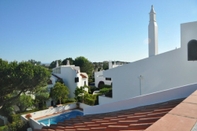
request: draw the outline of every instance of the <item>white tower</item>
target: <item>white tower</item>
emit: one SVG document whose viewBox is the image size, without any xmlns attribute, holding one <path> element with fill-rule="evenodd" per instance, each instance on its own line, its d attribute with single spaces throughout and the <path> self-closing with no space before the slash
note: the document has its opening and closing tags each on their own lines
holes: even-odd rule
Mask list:
<svg viewBox="0 0 197 131">
<path fill-rule="evenodd" d="M 151 10 L 149 14 L 150 14 L 150 19 L 148 27 L 148 36 L 149 52 L 149 57 L 156 55 L 157 55 L 158 51 L 158 29 L 156 21 L 156 14 L 154 10 L 153 5 L 151 6 Z"/>
</svg>

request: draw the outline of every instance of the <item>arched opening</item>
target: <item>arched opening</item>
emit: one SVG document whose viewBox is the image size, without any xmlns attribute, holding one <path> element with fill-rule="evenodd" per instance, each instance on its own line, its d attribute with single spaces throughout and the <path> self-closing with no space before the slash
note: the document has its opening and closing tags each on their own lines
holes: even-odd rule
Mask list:
<svg viewBox="0 0 197 131">
<path fill-rule="evenodd" d="M 106 84 L 102 81 L 100 81 L 98 85 L 98 88 L 100 89 Z"/>
<path fill-rule="evenodd" d="M 192 40 L 188 42 L 188 61 L 196 61 L 197 59 L 197 40 Z"/>
</svg>

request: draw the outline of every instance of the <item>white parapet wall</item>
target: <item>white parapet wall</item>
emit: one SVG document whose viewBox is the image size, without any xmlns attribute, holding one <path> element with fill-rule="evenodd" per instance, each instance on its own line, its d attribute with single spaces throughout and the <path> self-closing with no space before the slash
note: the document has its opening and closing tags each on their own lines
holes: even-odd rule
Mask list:
<svg viewBox="0 0 197 131">
<path fill-rule="evenodd" d="M 99 105 L 110 103 L 115 101 L 115 100 L 109 97 L 101 96 L 99 96 Z"/>
<path fill-rule="evenodd" d="M 54 114 L 63 112 L 67 110 L 74 109 L 77 107 L 76 104 L 77 103 L 74 103 L 66 105 L 61 105 L 57 107 L 49 107 L 48 109 L 39 111 L 26 114 L 22 115 L 21 118 L 23 120 L 29 121 L 30 125 L 33 129 L 41 129 L 43 126 L 43 124 L 39 123 L 36 121 L 34 120 L 37 118 L 43 117 L 45 116 Z M 30 115 L 31 116 L 29 120 L 26 117 L 26 115 Z"/>
<path fill-rule="evenodd" d="M 79 105 L 81 109 L 83 109 L 85 108 L 92 107 L 83 103 L 79 103 L 81 104 Z"/>
<path fill-rule="evenodd" d="M 31 118 L 30 117 L 29 122 L 30 126 L 34 129 L 43 129 L 41 128 L 46 125 L 43 124 L 38 122 Z"/>
<path fill-rule="evenodd" d="M 110 112 L 122 110 L 129 109 L 137 107 L 149 105 L 163 102 L 177 99 L 184 98 L 188 96 L 196 90 L 197 90 L 197 85 L 196 83 L 194 84 L 187 85 L 179 87 L 178 87 L 171 89 L 166 90 L 153 93 L 140 96 L 120 101 L 110 103 L 106 104 L 99 105 L 91 107 L 84 108 L 84 115 L 95 114 L 105 113 Z"/>
</svg>

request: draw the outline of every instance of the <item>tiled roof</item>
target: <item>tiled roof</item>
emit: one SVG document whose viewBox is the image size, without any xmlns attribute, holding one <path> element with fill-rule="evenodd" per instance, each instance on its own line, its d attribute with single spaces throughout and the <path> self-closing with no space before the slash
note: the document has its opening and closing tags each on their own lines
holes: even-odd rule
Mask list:
<svg viewBox="0 0 197 131">
<path fill-rule="evenodd" d="M 174 100 L 158 104 L 140 107 L 132 109 L 125 110 L 108 113 L 102 114 L 90 115 L 82 116 L 68 120 L 66 120 L 55 125 L 51 125 L 50 127 L 44 127 L 40 130 L 34 130 L 37 131 L 78 131 L 83 130 L 104 131 L 102 130 L 111 131 L 142 131 L 148 128 L 149 127 L 158 120 L 165 115 L 182 101 L 184 99 L 177 99 L 179 100 Z"/>
<path fill-rule="evenodd" d="M 83 78 L 87 78 L 84 74 L 80 73 L 80 74 L 82 77 Z"/>
</svg>

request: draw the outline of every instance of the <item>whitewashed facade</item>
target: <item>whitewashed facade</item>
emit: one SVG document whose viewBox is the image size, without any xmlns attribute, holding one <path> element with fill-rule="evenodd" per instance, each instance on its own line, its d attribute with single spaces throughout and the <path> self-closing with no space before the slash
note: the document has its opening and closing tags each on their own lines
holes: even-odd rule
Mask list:
<svg viewBox="0 0 197 131">
<path fill-rule="evenodd" d="M 49 92 L 51 88 L 53 88 L 55 84 L 58 79 L 61 79 L 64 83 L 69 89 L 69 96 L 70 98 L 74 98 L 74 92 L 77 87 L 88 86 L 88 77 L 87 73 L 81 72 L 80 71 L 80 67 L 73 65 L 68 65 L 70 64 L 58 66 L 58 63 L 54 69 L 53 67 L 52 76 L 50 78 L 51 82 L 48 86 Z M 54 104 L 51 98 L 48 102 L 47 100 L 47 106 L 50 106 Z"/>
<path fill-rule="evenodd" d="M 167 52 L 160 54 L 151 55 L 150 57 L 137 61 L 115 68 L 110 69 L 103 72 L 104 77 L 108 77 L 112 78 L 113 82 L 112 92 L 114 97 L 109 100 L 109 98 L 105 98 L 99 99 L 99 104 L 103 104 L 126 99 L 154 92 L 168 89 L 172 89 L 172 88 L 197 82 L 197 61 L 188 61 L 187 55 L 188 53 L 188 43 L 192 40 L 197 40 L 197 21 L 192 22 L 181 24 L 181 47 L 177 49 Z"/>
<path fill-rule="evenodd" d="M 111 85 L 112 83 L 112 82 L 111 78 L 107 78 L 103 76 L 103 69 L 102 71 L 96 72 L 94 74 L 95 82 L 95 86 L 98 87 L 99 83 L 102 82 L 106 85 Z M 114 67 L 122 66 L 122 64 L 117 64 L 115 61 L 113 65 L 112 62 L 113 61 L 109 61 L 109 66 L 108 64 L 109 69 L 116 68 Z"/>
</svg>

